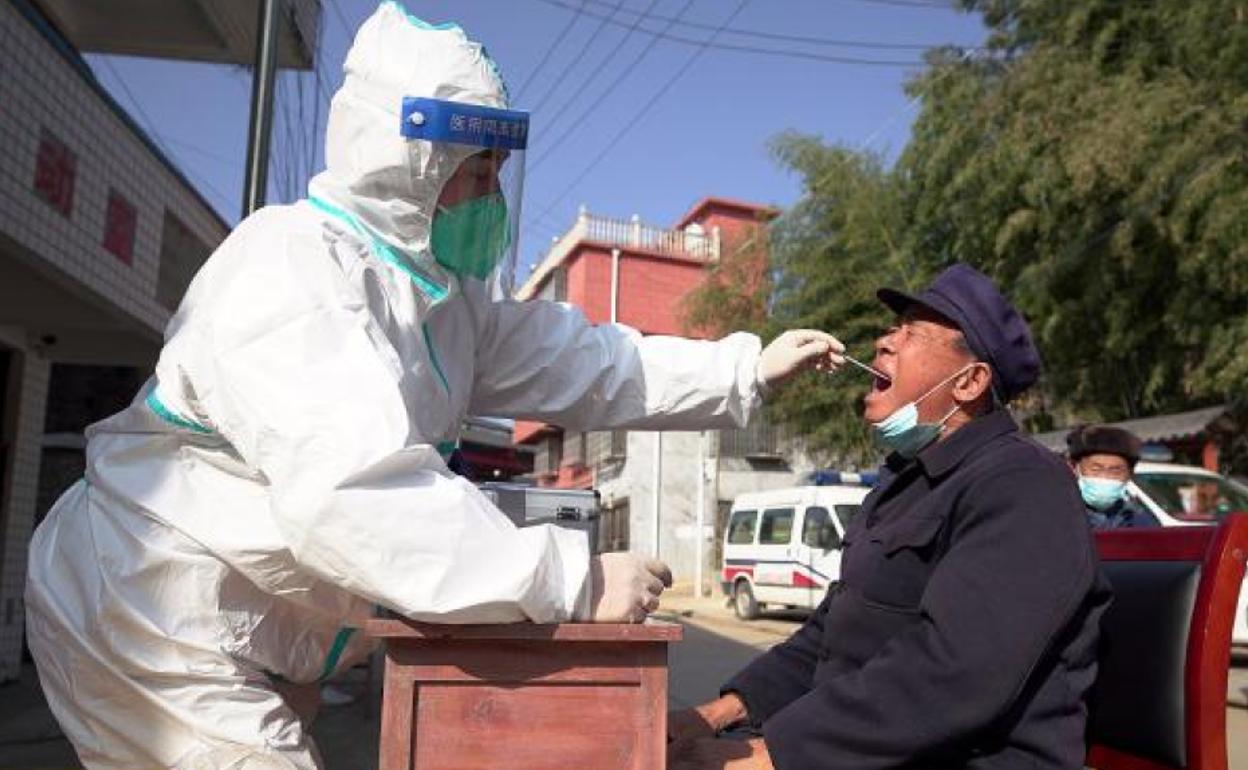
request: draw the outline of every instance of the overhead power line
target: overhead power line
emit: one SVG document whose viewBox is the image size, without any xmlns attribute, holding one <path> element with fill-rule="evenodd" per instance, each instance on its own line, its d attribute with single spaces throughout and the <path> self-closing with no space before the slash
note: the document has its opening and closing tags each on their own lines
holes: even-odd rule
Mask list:
<svg viewBox="0 0 1248 770">
<path fill-rule="evenodd" d="M 533 220 L 541 219 L 549 213 L 571 193 L 624 137 L 630 134 L 636 125 L 670 90 L 701 57 L 720 32 L 718 28 L 708 39 L 706 44 L 690 55 L 680 68 L 673 74 L 611 139 L 603 149 L 569 184 L 563 186 L 563 192 L 534 217 Z M 719 28 L 725 28 L 740 14 L 750 0 L 740 0 L 738 5 Z"/>
<path fill-rule="evenodd" d="M 953 11 L 958 10 L 953 2 L 938 0 L 856 0 L 857 2 L 880 5 L 926 9 Z"/>
<path fill-rule="evenodd" d="M 355 31 L 348 22 L 341 8 L 336 0 L 328 0 L 329 5 L 333 11 L 339 23 L 346 34 L 348 47 L 352 41 Z"/>
<path fill-rule="evenodd" d="M 923 62 L 916 60 L 872 59 L 842 55 L 762 47 L 753 45 L 715 42 L 673 34 L 667 31 L 678 20 L 672 19 L 666 29 L 658 31 L 641 27 L 639 23 L 651 17 L 642 16 L 635 20 L 629 28 L 655 38 L 695 46 L 701 49 L 712 49 L 778 57 L 808 60 L 839 64 L 874 66 L 905 67 L 921 66 Z M 568 6 L 560 0 L 538 0 L 547 4 L 566 8 Z M 591 11 L 583 11 L 584 15 L 602 19 L 602 16 Z M 614 25 L 623 26 L 625 22 L 610 21 Z"/>
<path fill-rule="evenodd" d="M 555 50 L 558 49 L 567 35 L 581 17 L 581 11 L 588 0 L 582 0 L 581 5 L 574 8 L 574 14 L 570 17 L 565 25 L 546 48 L 542 57 L 534 68 L 530 72 L 518 89 L 512 101 L 517 102 L 534 79 L 547 63 Z"/>
<path fill-rule="evenodd" d="M 749 39 L 806 44 L 829 47 L 865 49 L 870 50 L 922 51 L 946 45 L 948 43 L 929 43 L 870 41 L 854 39 L 843 39 L 770 32 L 734 27 L 723 29 L 723 34 L 729 34 Z M 691 29 L 711 31 L 716 29 L 715 25 L 693 21 L 679 20 L 657 14 L 649 14 L 649 20 L 668 22 L 674 22 L 676 26 Z M 578 13 L 586 6 L 612 7 L 604 0 L 584 0 L 581 6 L 577 7 Z M 540 0 L 545 3 L 568 9 L 574 7 L 565 0 Z M 625 13 L 637 15 L 637 11 L 625 8 Z M 965 49 L 973 49 L 979 47 L 959 46 Z M 585 15 L 594 15 L 592 10 Z M 619 24 L 624 22 L 613 22 Z"/>
<path fill-rule="evenodd" d="M 143 128 L 170 162 L 174 162 L 174 155 L 169 149 L 161 134 L 156 129 L 155 123 L 151 120 L 143 109 L 141 104 L 130 89 L 126 81 L 108 58 L 103 56 L 97 58 L 112 75 L 114 79 L 126 96 L 138 117 Z M 181 169 L 187 176 L 192 178 L 208 192 L 214 194 L 219 205 L 224 205 L 222 211 L 230 211 L 232 204 L 231 199 L 202 177 L 191 172 L 189 168 Z"/>
<path fill-rule="evenodd" d="M 559 149 L 567 138 L 596 111 L 605 100 L 615 94 L 619 87 L 628 76 L 636 72 L 641 63 L 655 46 L 660 38 L 654 37 L 642 48 L 630 64 L 622 69 L 608 86 L 600 91 L 597 98 L 574 120 L 569 121 L 557 138 L 547 141 L 545 148 L 529 165 L 530 172 L 535 169 L 553 152 Z M 555 116 L 543 119 L 550 125 L 557 125 L 562 116 L 575 100 L 575 96 Z M 694 0 L 687 0 L 678 12 L 677 17 L 683 16 L 693 4 Z M 585 91 L 588 84 L 604 68 L 600 65 L 577 93 Z M 652 2 L 646 12 L 653 8 L 656 3 Z M 618 51 L 621 46 L 617 46 L 612 55 Z"/>
<path fill-rule="evenodd" d="M 572 91 L 572 97 L 546 122 L 551 125 L 568 110 L 580 94 L 586 92 L 589 86 L 615 57 L 631 38 L 633 31 L 640 23 L 640 18 L 616 44 L 608 54 L 600 60 L 597 66 L 581 82 L 580 87 Z M 531 108 L 532 112 L 538 112 L 548 99 L 557 92 L 564 80 L 577 66 L 596 38 L 608 24 L 609 18 L 602 20 L 599 26 L 582 48 L 575 61 L 566 66 L 560 76 L 537 103 Z M 649 13 L 660 0 L 652 0 L 643 12 L 643 16 Z M 623 4 L 624 0 L 620 0 L 616 7 L 617 11 Z"/>
</svg>

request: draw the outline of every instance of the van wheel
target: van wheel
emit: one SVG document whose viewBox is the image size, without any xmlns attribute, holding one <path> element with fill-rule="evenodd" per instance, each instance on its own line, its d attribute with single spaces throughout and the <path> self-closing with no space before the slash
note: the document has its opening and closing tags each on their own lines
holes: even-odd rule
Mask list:
<svg viewBox="0 0 1248 770">
<path fill-rule="evenodd" d="M 734 585 L 733 596 L 733 608 L 737 617 L 743 620 L 753 620 L 759 617 L 759 605 L 755 598 L 750 584 L 743 580 L 738 582 Z"/>
</svg>

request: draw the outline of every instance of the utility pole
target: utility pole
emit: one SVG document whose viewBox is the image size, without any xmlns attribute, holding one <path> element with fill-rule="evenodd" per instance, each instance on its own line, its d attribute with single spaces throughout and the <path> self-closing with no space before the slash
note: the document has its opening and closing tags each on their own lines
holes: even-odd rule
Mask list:
<svg viewBox="0 0 1248 770">
<path fill-rule="evenodd" d="M 261 0 L 257 31 L 257 41 L 253 75 L 243 208 L 242 213 L 244 218 L 265 204 L 274 100 L 277 50 L 277 31 L 284 0 Z"/>
</svg>

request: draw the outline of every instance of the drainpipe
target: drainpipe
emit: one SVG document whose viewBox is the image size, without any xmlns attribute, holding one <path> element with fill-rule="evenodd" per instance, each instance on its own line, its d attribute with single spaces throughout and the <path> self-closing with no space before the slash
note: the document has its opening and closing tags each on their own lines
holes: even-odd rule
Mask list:
<svg viewBox="0 0 1248 770">
<path fill-rule="evenodd" d="M 705 557 L 704 548 L 705 504 L 705 448 L 706 432 L 702 431 L 698 434 L 696 472 L 696 543 L 695 596 L 699 598 L 703 597 L 703 574 Z"/>
<path fill-rule="evenodd" d="M 610 309 L 610 321 L 613 325 L 618 322 L 619 273 L 620 250 L 617 248 L 612 248 L 612 255 L 611 284 Z"/>
<path fill-rule="evenodd" d="M 663 432 L 655 431 L 655 447 L 653 477 L 653 504 L 652 517 L 653 555 L 656 559 L 660 558 L 660 519 L 662 468 Z"/>
</svg>

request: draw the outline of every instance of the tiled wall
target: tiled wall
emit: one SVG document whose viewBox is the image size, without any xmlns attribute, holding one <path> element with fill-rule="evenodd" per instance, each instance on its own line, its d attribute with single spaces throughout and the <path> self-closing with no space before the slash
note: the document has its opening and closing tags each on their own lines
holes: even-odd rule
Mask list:
<svg viewBox="0 0 1248 770">
<path fill-rule="evenodd" d="M 170 313 L 155 301 L 163 216 L 167 207 L 205 244 L 216 244 L 225 236 L 225 227 L 109 106 L 78 70 L 9 2 L 0 2 L 0 230 L 81 282 L 150 328 L 162 331 Z M 47 132 L 65 145 L 76 159 L 72 205 L 68 218 L 35 191 L 36 164 L 40 139 Z M 136 211 L 132 264 L 127 264 L 105 246 L 110 193 L 122 196 Z"/>
<path fill-rule="evenodd" d="M 162 331 L 171 313 L 156 300 L 163 220 L 167 209 L 200 240 L 211 247 L 225 238 L 227 227 L 111 106 L 92 83 L 91 76 L 65 57 L 9 0 L 0 0 L 0 232 L 24 248 L 24 259 L 42 260 L 119 311 L 152 330 Z M 6 509 L 0 513 L 0 681 L 15 676 L 20 665 L 26 552 L 35 514 L 50 362 L 31 351 L 22 356 L 22 384 L 4 407 L 19 418 Z M 41 139 L 50 135 L 69 152 L 59 154 L 61 168 L 73 167 L 73 194 L 54 186 L 50 193 L 47 175 L 37 185 L 36 172 Z M 114 216 L 112 231 L 107 227 L 111 196 Z M 4 261 L 14 255 L 0 255 L 0 281 Z"/>
<path fill-rule="evenodd" d="M 48 360 L 31 353 L 18 356 L 17 367 L 19 372 L 16 404 L 11 401 L 7 408 L 16 408 L 16 431 L 7 498 L 7 513 L 0 520 L 3 530 L 0 535 L 0 615 L 0 682 L 16 677 L 20 666 L 24 610 L 22 599 L 27 559 L 26 554 L 35 514 L 45 405 L 50 367 Z"/>
</svg>

